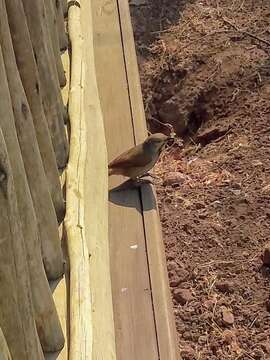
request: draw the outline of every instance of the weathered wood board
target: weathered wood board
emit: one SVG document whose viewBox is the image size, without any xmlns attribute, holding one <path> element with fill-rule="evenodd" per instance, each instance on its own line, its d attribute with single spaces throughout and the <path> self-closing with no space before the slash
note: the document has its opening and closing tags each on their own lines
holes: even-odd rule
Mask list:
<svg viewBox="0 0 270 360">
<path fill-rule="evenodd" d="M 163 245 L 153 189 L 149 186 L 144 186 L 140 189 L 131 189 L 114 192 L 110 190 L 109 221 L 109 230 L 114 314 L 116 334 L 117 359 L 167 360 L 178 360 L 176 348 L 175 329 L 168 283 Z M 94 37 L 97 77 L 102 110 L 104 118 L 109 160 L 135 144 L 141 142 L 146 135 L 145 121 L 132 31 L 130 20 L 127 0 L 119 1 L 115 0 L 105 1 L 92 0 L 92 5 L 94 17 Z M 111 190 L 124 180 L 120 177 L 111 177 L 109 184 Z"/>
</svg>

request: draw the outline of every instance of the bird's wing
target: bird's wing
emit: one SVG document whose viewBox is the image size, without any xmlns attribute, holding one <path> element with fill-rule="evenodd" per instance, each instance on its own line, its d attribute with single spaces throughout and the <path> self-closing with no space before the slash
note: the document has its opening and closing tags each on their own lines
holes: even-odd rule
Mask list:
<svg viewBox="0 0 270 360">
<path fill-rule="evenodd" d="M 111 162 L 109 164 L 109 168 L 117 168 L 123 166 L 127 168 L 130 167 L 142 167 L 147 165 L 151 160 L 151 156 L 145 152 L 144 153 L 143 148 L 141 145 L 137 145 L 137 146 L 125 152 L 116 158 Z"/>
</svg>

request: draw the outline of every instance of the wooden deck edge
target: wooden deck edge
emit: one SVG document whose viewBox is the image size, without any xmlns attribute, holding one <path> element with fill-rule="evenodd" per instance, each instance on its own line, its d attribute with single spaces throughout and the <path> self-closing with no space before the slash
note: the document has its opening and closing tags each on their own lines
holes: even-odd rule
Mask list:
<svg viewBox="0 0 270 360">
<path fill-rule="evenodd" d="M 81 30 L 81 17 L 80 0 L 70 6 L 68 15 L 69 25 L 69 34 L 72 48 L 71 63 L 71 78 L 69 100 L 70 140 L 70 153 L 66 173 L 66 215 L 64 223 L 67 235 L 67 244 L 70 267 L 70 287 L 69 310 L 70 310 L 69 355 L 69 360 L 86 359 L 92 359 L 92 310 L 89 273 L 89 254 L 86 242 L 85 234 L 84 213 L 84 178 L 87 148 L 86 147 L 86 129 L 84 107 L 83 101 L 84 97 L 85 65 L 83 58 L 83 42 Z"/>
<path fill-rule="evenodd" d="M 141 189 L 141 193 L 147 252 L 148 256 L 150 277 L 157 334 L 157 338 L 160 358 L 162 360 L 179 360 L 180 358 L 177 343 L 176 329 L 167 271 L 165 253 L 157 205 L 156 195 L 153 187 L 149 185 L 144 185 Z M 122 1 L 118 1 L 119 15 L 121 27 L 124 55 L 125 59 L 127 80 L 129 85 L 130 104 L 133 122 L 135 141 L 136 144 L 142 142 L 147 135 L 146 123 L 140 81 L 135 46 L 128 1 L 126 0 Z"/>
</svg>

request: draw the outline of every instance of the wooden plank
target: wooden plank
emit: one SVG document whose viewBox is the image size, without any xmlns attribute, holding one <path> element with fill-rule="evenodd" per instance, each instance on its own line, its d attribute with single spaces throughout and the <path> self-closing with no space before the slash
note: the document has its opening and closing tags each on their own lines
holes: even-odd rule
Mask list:
<svg viewBox="0 0 270 360">
<path fill-rule="evenodd" d="M 62 0 L 54 0 L 54 4 L 56 11 L 57 26 L 58 28 L 59 45 L 61 52 L 66 50 L 68 47 L 68 39 L 65 26 L 64 17 L 63 3 Z"/>
<path fill-rule="evenodd" d="M 12 360 L 8 346 L 4 335 L 1 328 L 0 329 L 0 360 Z"/>
<path fill-rule="evenodd" d="M 86 115 L 86 126 L 87 160 L 85 171 L 85 229 L 86 239 L 90 255 L 90 280 L 92 301 L 93 347 L 92 359 L 116 360 L 115 335 L 113 313 L 111 283 L 108 226 L 108 185 L 107 152 L 105 137 L 105 133 L 96 78 L 96 65 L 94 59 L 92 11 L 89 0 L 81 3 L 81 23 L 84 42 L 83 51 L 83 59 L 86 65 L 86 71 L 84 89 L 84 111 Z"/>
<path fill-rule="evenodd" d="M 140 197 L 137 189 L 110 193 L 109 220 L 109 228 L 112 284 L 114 312 L 116 335 L 117 359 L 142 360 L 158 360 L 158 354 L 155 324 L 145 245 L 144 231 Z M 107 1 L 92 0 L 94 38 L 97 78 L 103 114 L 104 118 L 108 149 L 109 161 L 124 150 L 134 145 L 134 136 L 131 118 L 130 106 L 121 40 L 117 0 Z M 120 177 L 110 178 L 110 189 L 121 182 Z"/>
<path fill-rule="evenodd" d="M 85 64 L 82 58 L 83 46 L 80 19 L 80 2 L 78 1 L 69 8 L 69 31 L 72 48 L 71 75 L 69 106 L 69 113 L 71 130 L 70 137 L 70 154 L 66 172 L 67 206 L 65 221 L 64 223 L 67 235 L 67 244 L 70 266 L 70 290 L 69 311 L 70 309 L 69 356 L 69 360 L 83 360 L 92 359 L 92 317 L 91 298 L 89 276 L 89 254 L 86 242 L 85 234 L 84 213 L 84 185 L 86 157 L 86 132 L 85 115 L 83 107 L 85 76 Z"/>
<path fill-rule="evenodd" d="M 55 62 L 49 33 L 47 26 L 46 20 L 43 15 L 45 11 L 43 0 L 22 0 L 27 21 L 32 44 L 35 55 L 39 73 L 42 97 L 44 110 L 50 131 L 53 145 L 59 169 L 65 168 L 68 157 L 68 146 L 64 124 L 64 113 L 66 112 L 63 105 L 63 101 L 60 90 Z"/>
<path fill-rule="evenodd" d="M 23 5 L 21 0 L 11 0 L 6 2 L 9 25 L 17 64 L 21 79 L 32 114 L 37 138 L 46 176 L 47 176 L 49 188 L 59 223 L 63 220 L 65 208 L 59 180 L 57 165 L 47 122 L 45 117 L 40 90 L 41 86 L 33 49 L 25 15 Z"/>
<path fill-rule="evenodd" d="M 52 48 L 53 52 L 53 56 L 50 60 L 55 63 L 55 64 L 57 71 L 59 83 L 60 87 L 64 87 L 66 84 L 66 79 L 61 58 L 59 38 L 57 19 L 57 17 L 55 5 L 55 0 L 46 0 L 44 1 L 45 9 L 45 16 L 49 33 L 49 41 L 51 41 Z"/>
<path fill-rule="evenodd" d="M 23 237 L 18 206 L 21 205 L 17 199 L 25 206 L 25 212 L 27 216 L 32 205 L 23 164 L 15 127 L 12 107 L 2 52 L 2 47 L 0 44 L 0 79 L 1 83 L 0 92 L 0 125 L 1 129 L 0 140 L 0 151 L 1 187 L 0 205 L 1 209 L 0 224 L 1 231 L 0 252 L 0 286 L 1 290 L 0 295 L 0 322 L 12 355 L 16 359 L 26 360 L 30 358 L 43 359 L 41 348 L 38 337 L 34 319 L 34 313 L 29 276 L 29 270 L 27 262 L 27 254 L 25 247 L 28 239 Z M 0 4 L 1 14 L 3 14 L 3 3 L 1 0 Z M 25 196 L 20 196 L 20 191 L 25 191 Z M 31 226 L 31 217 L 29 220 Z"/>
<path fill-rule="evenodd" d="M 0 26 L 0 40 L 2 45 L 4 61 L 11 98 L 16 130 L 22 156 L 33 203 L 37 219 L 44 265 L 49 279 L 56 279 L 63 275 L 63 264 L 61 244 L 58 233 L 58 225 L 55 212 L 51 198 L 46 177 L 41 158 L 35 131 L 32 114 L 25 93 L 18 70 L 9 29 L 9 25 L 5 6 L 1 9 L 2 19 Z M 49 341 L 41 339 L 42 346 L 51 349 L 55 348 L 59 349 L 63 344 L 63 338 L 61 332 L 55 329 L 55 336 L 58 331 L 58 333 L 54 340 Z M 40 337 L 43 337 L 45 330 L 43 327 Z M 46 337 L 50 338 L 50 331 L 47 331 Z M 35 174 L 33 177 L 33 169 L 35 169 Z"/>
<path fill-rule="evenodd" d="M 67 304 L 68 296 L 68 276 L 67 272 L 61 279 L 50 282 L 50 287 L 53 294 L 53 297 L 59 318 L 65 339 L 65 343 L 63 348 L 59 351 L 55 352 L 45 353 L 45 360 L 68 360 L 68 349 L 69 345 L 68 340 L 68 329 L 69 325 L 68 321 L 69 317 L 68 310 L 68 302 Z"/>
<path fill-rule="evenodd" d="M 162 360 L 175 360 L 180 358 L 177 349 L 176 333 L 171 296 L 169 286 L 164 247 L 158 213 L 156 207 L 156 198 L 154 188 L 148 184 L 141 187 L 141 194 L 143 210 L 145 233 L 147 245 L 147 249 L 154 308 L 157 330 L 157 334 L 160 358 Z M 124 52 L 126 69 L 129 88 L 133 123 L 135 135 L 136 143 L 142 142 L 147 135 L 146 122 L 141 90 L 133 33 L 129 9 L 129 5 L 127 0 L 118 0 Z"/>
</svg>

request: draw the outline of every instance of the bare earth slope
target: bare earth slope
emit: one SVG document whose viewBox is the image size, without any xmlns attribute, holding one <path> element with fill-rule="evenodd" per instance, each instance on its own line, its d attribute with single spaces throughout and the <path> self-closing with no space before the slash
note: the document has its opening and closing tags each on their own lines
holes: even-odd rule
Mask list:
<svg viewBox="0 0 270 360">
<path fill-rule="evenodd" d="M 171 123 L 184 140 L 184 147 L 174 146 L 165 153 L 155 170 L 161 179 L 157 187 L 171 289 L 173 295 L 180 347 L 183 359 L 217 360 L 238 359 L 270 359 L 270 329 L 269 270 L 262 266 L 261 256 L 264 248 L 270 240 L 270 19 L 270 2 L 266 0 L 196 0 L 192 1 L 168 0 L 132 0 L 131 8 L 146 111 L 151 130 L 163 129 L 157 121 Z"/>
</svg>

